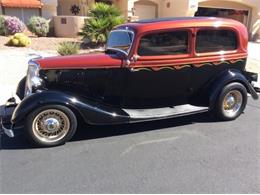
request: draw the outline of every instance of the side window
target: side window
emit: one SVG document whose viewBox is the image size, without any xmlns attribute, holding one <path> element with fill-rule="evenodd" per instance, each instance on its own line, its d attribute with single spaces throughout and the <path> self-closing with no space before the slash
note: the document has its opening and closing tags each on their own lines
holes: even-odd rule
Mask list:
<svg viewBox="0 0 260 195">
<path fill-rule="evenodd" d="M 196 43 L 196 52 L 199 53 L 214 52 L 225 51 L 229 51 L 237 49 L 237 36 L 235 32 L 230 30 L 200 30 L 197 32 Z"/>
<path fill-rule="evenodd" d="M 170 32 L 154 33 L 143 36 L 140 41 L 138 51 L 138 55 L 143 56 L 150 56 L 169 55 L 186 54 L 189 52 L 188 45 L 189 36 L 189 32 L 185 31 L 173 31 L 175 32 Z"/>
</svg>

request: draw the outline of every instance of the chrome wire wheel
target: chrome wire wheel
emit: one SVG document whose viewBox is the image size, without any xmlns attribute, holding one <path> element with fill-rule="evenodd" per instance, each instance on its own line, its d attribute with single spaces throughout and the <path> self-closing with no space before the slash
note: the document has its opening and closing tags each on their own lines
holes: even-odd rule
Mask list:
<svg viewBox="0 0 260 195">
<path fill-rule="evenodd" d="M 241 92 L 237 90 L 231 90 L 226 94 L 224 98 L 223 103 L 222 109 L 225 115 L 229 117 L 233 117 L 237 115 L 238 111 L 239 113 L 243 103 L 243 96 Z"/>
<path fill-rule="evenodd" d="M 56 142 L 62 139 L 66 136 L 69 131 L 70 127 L 70 121 L 67 115 L 63 112 L 59 110 L 55 109 L 47 109 L 37 114 L 33 121 L 32 126 L 33 133 L 37 138 L 43 142 L 51 143 L 52 142 Z"/>
</svg>

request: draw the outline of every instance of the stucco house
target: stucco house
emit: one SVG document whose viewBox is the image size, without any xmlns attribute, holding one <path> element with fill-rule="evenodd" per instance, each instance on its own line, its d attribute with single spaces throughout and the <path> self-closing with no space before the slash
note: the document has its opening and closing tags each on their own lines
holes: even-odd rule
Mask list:
<svg viewBox="0 0 260 195">
<path fill-rule="evenodd" d="M 82 16 L 86 16 L 88 12 L 88 8 L 95 2 L 104 2 L 115 5 L 120 8 L 124 16 L 128 17 L 131 21 L 140 19 L 144 19 L 162 17 L 189 16 L 212 16 L 230 18 L 240 21 L 246 25 L 251 35 L 254 36 L 258 33 L 260 35 L 260 0 L 58 0 L 58 15 L 75 15 L 71 11 L 71 7 L 74 5 L 78 7 L 79 11 L 76 15 Z"/>
<path fill-rule="evenodd" d="M 193 16 L 212 16 L 230 18 L 238 20 L 246 25 L 252 37 L 260 35 L 260 0 L 0 0 L 0 14 L 13 15 L 17 16 L 24 21 L 28 20 L 29 17 L 33 15 L 39 15 L 47 18 L 51 18 L 56 15 L 63 16 L 79 16 L 83 17 L 88 15 L 88 9 L 96 2 L 103 2 L 116 5 L 121 10 L 123 15 L 131 21 L 142 19 L 162 17 Z M 78 18 L 82 21 L 82 18 Z"/>
</svg>

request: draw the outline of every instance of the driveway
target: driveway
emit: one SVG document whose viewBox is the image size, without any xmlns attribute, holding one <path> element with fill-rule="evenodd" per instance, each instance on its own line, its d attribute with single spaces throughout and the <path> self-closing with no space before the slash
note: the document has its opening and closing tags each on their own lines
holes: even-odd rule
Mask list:
<svg viewBox="0 0 260 195">
<path fill-rule="evenodd" d="M 2 104 L 15 93 L 16 89 L 16 87 L 19 82 L 26 74 L 27 69 L 29 60 L 39 55 L 47 57 L 48 56 L 52 56 L 57 55 L 55 51 L 36 51 L 31 49 L 21 48 L 8 48 L 10 49 L 6 49 L 0 50 L 0 89 L 1 93 L 0 100 L 0 105 Z"/>
<path fill-rule="evenodd" d="M 42 149 L 30 148 L 23 140 L 21 136 L 11 139 L 4 136 L 2 139 L 0 156 L 1 160 L 0 171 L 0 193 L 260 193 L 260 112 L 260 101 L 255 102 L 250 99 L 245 113 L 235 121 L 227 122 L 217 122 L 206 113 L 182 118 L 145 123 L 126 125 L 96 127 L 90 126 L 81 126 L 73 141 L 59 147 Z"/>
</svg>

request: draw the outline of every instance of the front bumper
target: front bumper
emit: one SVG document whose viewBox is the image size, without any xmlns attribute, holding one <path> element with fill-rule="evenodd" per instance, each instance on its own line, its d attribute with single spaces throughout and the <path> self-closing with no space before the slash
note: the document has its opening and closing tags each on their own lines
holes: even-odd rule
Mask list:
<svg viewBox="0 0 260 195">
<path fill-rule="evenodd" d="M 11 118 L 15 108 L 16 108 L 17 104 L 15 98 L 10 98 L 5 105 L 1 107 L 0 112 L 0 134 L 5 134 L 9 137 L 11 137 L 11 138 L 15 136 L 14 130 L 13 126 L 11 122 Z"/>
</svg>

